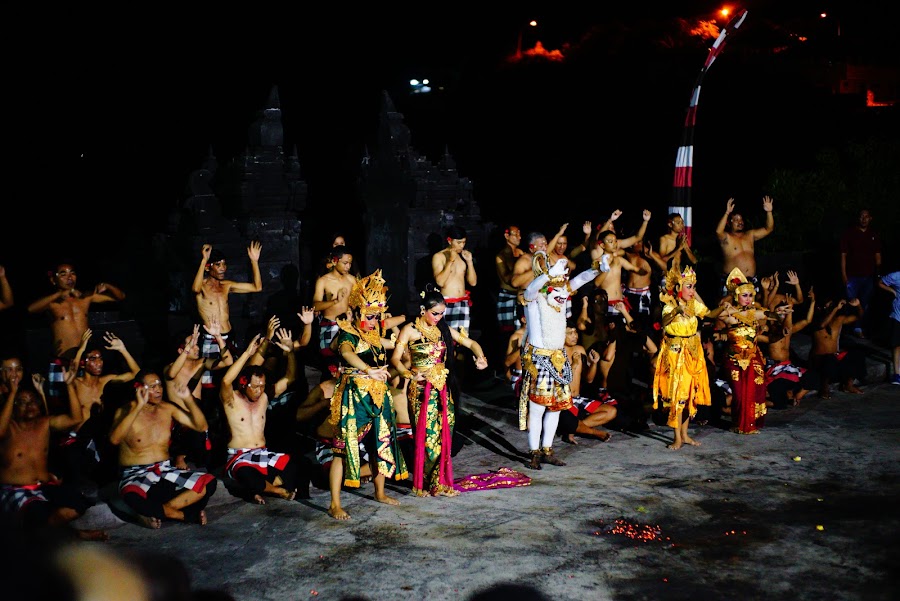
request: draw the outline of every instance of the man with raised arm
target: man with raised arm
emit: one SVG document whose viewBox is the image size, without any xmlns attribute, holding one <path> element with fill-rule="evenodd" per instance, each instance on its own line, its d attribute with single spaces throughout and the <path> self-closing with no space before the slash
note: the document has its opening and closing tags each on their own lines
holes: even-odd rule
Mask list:
<svg viewBox="0 0 900 601">
<path fill-rule="evenodd" d="M 769 235 L 774 230 L 773 199 L 769 196 L 763 196 L 763 209 L 767 215 L 764 227 L 746 230 L 743 215 L 734 211 L 735 205 L 735 198 L 729 198 L 726 205 L 726 210 L 715 230 L 723 252 L 723 263 L 721 281 L 723 296 L 729 294 L 725 288 L 729 274 L 736 268 L 758 289 L 755 249 L 755 242 Z"/>
<path fill-rule="evenodd" d="M 270 391 L 274 398 L 285 392 L 296 376 L 296 363 L 291 332 L 281 327 L 275 334 L 277 340 L 273 341 L 287 358 L 286 373 L 267 390 L 265 368 L 260 365 L 248 365 L 248 361 L 256 354 L 260 343 L 260 335 L 256 335 L 245 350 L 229 368 L 222 379 L 219 394 L 232 435 L 228 445 L 228 459 L 225 467 L 226 473 L 244 489 L 248 497 L 259 504 L 265 504 L 264 496 L 273 496 L 292 501 L 296 493 L 296 465 L 289 454 L 269 450 L 266 445 L 265 430 Z"/>
</svg>

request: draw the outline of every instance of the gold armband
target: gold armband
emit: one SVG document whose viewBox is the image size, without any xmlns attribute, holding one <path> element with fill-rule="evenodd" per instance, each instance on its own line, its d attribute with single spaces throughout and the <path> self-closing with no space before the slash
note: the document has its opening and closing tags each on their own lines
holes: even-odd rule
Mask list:
<svg viewBox="0 0 900 601">
<path fill-rule="evenodd" d="M 400 372 L 401 377 L 410 380 L 414 379 L 414 375 L 411 371 L 407 370 L 406 371 Z"/>
<path fill-rule="evenodd" d="M 461 339 L 465 339 L 469 338 L 469 336 L 466 328 L 461 326 L 458 330 L 460 338 Z"/>
</svg>

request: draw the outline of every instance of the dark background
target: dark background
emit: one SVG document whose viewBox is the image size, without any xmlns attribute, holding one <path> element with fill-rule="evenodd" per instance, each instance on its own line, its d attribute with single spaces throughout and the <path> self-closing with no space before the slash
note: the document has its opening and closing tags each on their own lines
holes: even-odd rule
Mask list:
<svg viewBox="0 0 900 601">
<path fill-rule="evenodd" d="M 248 130 L 275 84 L 279 88 L 288 155 L 296 146 L 309 192 L 306 223 L 333 220 L 356 232 L 362 210 L 355 189 L 359 159 L 374 142 L 382 91 L 387 90 L 411 131 L 413 147 L 434 163 L 449 149 L 461 175 L 471 179 L 484 220 L 552 233 L 565 221 L 573 223 L 570 238 L 578 240 L 582 220 L 603 221 L 615 207 L 625 211 L 620 223 L 626 234 L 638 226 L 642 207 L 654 211 L 649 234 L 654 241 L 664 230 L 675 160 L 689 97 L 713 38 L 684 33 L 703 20 L 726 22 L 714 12 L 723 2 L 667 3 L 582 9 L 517 4 L 490 10 L 416 5 L 345 6 L 312 12 L 290 5 L 198 13 L 151 3 L 92 14 L 86 8 L 12 9 L 8 24 L 18 37 L 6 38 L 7 148 L 5 234 L 0 241 L 0 263 L 6 266 L 22 313 L 29 302 L 48 291 L 46 271 L 67 257 L 78 267 L 80 289 L 105 279 L 137 292 L 158 278 L 149 248 L 151 236 L 164 230 L 169 211 L 189 196 L 187 180 L 212 150 L 221 166 L 245 150 Z M 702 88 L 695 139 L 693 195 L 695 243 L 707 244 L 730 196 L 754 227 L 762 223 L 761 201 L 773 169 L 811 166 L 818 148 L 876 134 L 899 140 L 896 110 L 859 111 L 858 99 L 837 98 L 815 81 L 815 71 L 846 55 L 897 67 L 899 53 L 889 8 L 862 3 L 750 2 L 748 19 L 710 70 Z M 560 63 L 537 59 L 509 63 L 521 31 L 524 49 L 540 40 L 547 49 L 563 49 L 567 59 Z M 409 95 L 408 78 L 429 76 L 436 91 L 428 95 Z M 775 199 L 776 219 L 793 209 Z M 841 16 L 820 19 L 822 9 Z M 534 17 L 537 30 L 523 25 Z"/>
</svg>

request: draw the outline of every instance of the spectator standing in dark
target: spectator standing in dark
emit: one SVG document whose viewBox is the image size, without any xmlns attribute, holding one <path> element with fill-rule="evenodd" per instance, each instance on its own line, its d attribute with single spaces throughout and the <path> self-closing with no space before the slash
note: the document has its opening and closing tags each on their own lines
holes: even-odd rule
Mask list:
<svg viewBox="0 0 900 601">
<path fill-rule="evenodd" d="M 881 271 L 881 254 L 882 244 L 880 234 L 871 227 L 872 215 L 868 209 L 863 208 L 859 212 L 856 224 L 847 228 L 842 235 L 840 241 L 840 264 L 842 281 L 846 291 L 847 300 L 859 299 L 863 315 L 852 332 L 859 337 L 863 338 L 867 329 L 872 327 L 867 313 L 871 298 Z"/>
</svg>

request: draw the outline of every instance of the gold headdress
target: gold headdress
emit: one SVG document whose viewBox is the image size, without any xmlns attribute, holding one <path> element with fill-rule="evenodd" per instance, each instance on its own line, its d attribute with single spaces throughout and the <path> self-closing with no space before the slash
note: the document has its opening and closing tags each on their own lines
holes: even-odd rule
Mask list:
<svg viewBox="0 0 900 601">
<path fill-rule="evenodd" d="M 685 283 L 696 284 L 697 280 L 696 273 L 691 266 L 686 266 L 680 274 L 675 268 L 671 269 L 666 273 L 665 280 L 665 289 L 669 294 L 673 294 L 676 290 L 681 288 Z"/>
<path fill-rule="evenodd" d="M 726 281 L 726 288 L 732 295 L 735 301 L 737 301 L 739 295 L 745 292 L 755 293 L 755 287 L 753 283 L 749 282 L 739 268 L 735 267 L 728 275 Z"/>
<path fill-rule="evenodd" d="M 363 278 L 358 278 L 349 295 L 348 304 L 351 309 L 359 309 L 362 314 L 369 315 L 381 315 L 387 310 L 387 299 L 386 294 L 388 289 L 379 269 L 370 275 Z"/>
</svg>

